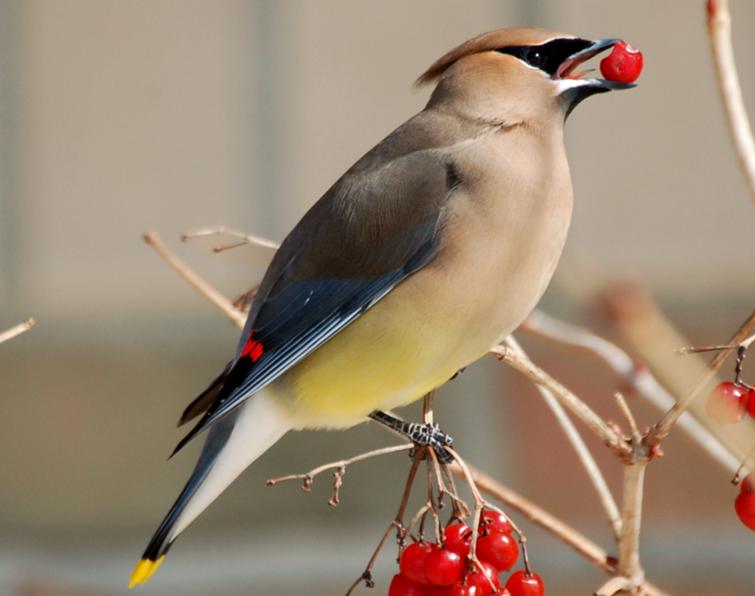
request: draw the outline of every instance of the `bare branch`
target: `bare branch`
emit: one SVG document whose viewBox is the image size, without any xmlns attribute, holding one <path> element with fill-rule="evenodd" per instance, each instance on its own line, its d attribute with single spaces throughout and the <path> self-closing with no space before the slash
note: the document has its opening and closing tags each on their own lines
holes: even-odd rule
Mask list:
<svg viewBox="0 0 755 596">
<path fill-rule="evenodd" d="M 345 473 L 346 467 L 354 463 L 381 456 L 402 451 L 407 451 L 413 448 L 413 444 L 408 443 L 400 445 L 391 446 L 378 449 L 363 453 L 348 459 L 341 460 L 321 465 L 305 473 L 293 474 L 267 480 L 266 485 L 272 487 L 280 483 L 293 480 L 302 480 L 302 490 L 310 491 L 314 480 L 319 474 L 329 470 L 337 470 L 334 474 L 334 486 L 337 484 L 339 489 L 341 479 Z M 331 503 L 334 506 L 338 504 L 337 494 L 337 489 L 334 488 L 334 498 Z"/>
<path fill-rule="evenodd" d="M 585 328 L 556 319 L 538 310 L 533 312 L 521 329 L 547 339 L 570 346 L 580 347 L 590 351 L 600 358 L 621 377 L 627 385 L 660 410 L 666 411 L 673 407 L 677 400 L 656 378 L 646 366 L 636 362 L 620 347 Z M 686 411 L 678 420 L 678 426 L 700 447 L 729 472 L 734 472 L 739 465 L 739 459 L 717 437 Z"/>
<path fill-rule="evenodd" d="M 605 444 L 615 452 L 623 456 L 629 456 L 631 452 L 630 447 L 607 424 L 603 419 L 599 416 L 586 404 L 573 393 L 543 370 L 537 366 L 527 357 L 522 356 L 510 347 L 506 345 L 500 345 L 491 349 L 490 353 L 522 373 L 535 383 L 548 389 L 559 401 L 565 407 L 570 411 L 598 436 Z"/>
<path fill-rule="evenodd" d="M 645 457 L 638 457 L 634 463 L 626 463 L 624 470 L 624 478 L 622 516 L 623 523 L 621 536 L 619 542 L 619 552 L 618 573 L 629 580 L 631 593 L 639 595 L 641 586 L 644 580 L 644 573 L 640 564 L 639 549 L 639 538 L 640 532 L 645 471 L 649 460 Z M 635 443 L 636 448 L 641 447 Z"/>
<path fill-rule="evenodd" d="M 146 233 L 143 237 L 144 241 L 154 249 L 176 272 L 203 296 L 222 311 L 237 327 L 243 328 L 247 316 L 234 307 L 232 303 L 184 262 L 167 248 L 155 233 Z"/>
<path fill-rule="evenodd" d="M 615 500 L 602 473 L 584 441 L 562 406 L 549 390 L 541 385 L 535 386 L 556 418 L 564 433 L 576 451 L 577 455 L 596 491 L 607 517 L 615 538 L 618 540 L 621 530 L 621 516 Z M 513 336 L 508 338 L 509 345 L 522 356 L 528 357 Z"/>
<path fill-rule="evenodd" d="M 745 107 L 736 66 L 731 35 L 731 18 L 728 0 L 707 0 L 709 39 L 720 93 L 726 116 L 727 122 L 740 166 L 753 202 L 755 203 L 755 142 Z"/>
<path fill-rule="evenodd" d="M 32 328 L 36 323 L 34 319 L 30 317 L 24 321 L 10 328 L 3 332 L 0 332 L 0 344 L 1 344 L 25 332 Z"/>
</svg>

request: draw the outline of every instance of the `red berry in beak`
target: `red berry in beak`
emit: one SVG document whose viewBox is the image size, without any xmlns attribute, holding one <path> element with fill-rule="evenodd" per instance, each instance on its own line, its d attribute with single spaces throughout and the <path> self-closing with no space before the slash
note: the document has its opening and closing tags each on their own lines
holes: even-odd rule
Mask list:
<svg viewBox="0 0 755 596">
<path fill-rule="evenodd" d="M 643 57 L 642 53 L 623 41 L 619 41 L 614 45 L 611 53 L 600 62 L 600 67 L 602 75 L 608 80 L 624 83 L 631 83 L 637 80 L 641 73 L 643 66 Z"/>
</svg>

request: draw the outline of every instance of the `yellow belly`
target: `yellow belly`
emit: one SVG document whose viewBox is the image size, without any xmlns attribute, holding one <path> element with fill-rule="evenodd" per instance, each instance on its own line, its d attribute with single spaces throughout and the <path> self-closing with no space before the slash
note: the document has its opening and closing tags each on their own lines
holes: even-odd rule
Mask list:
<svg viewBox="0 0 755 596">
<path fill-rule="evenodd" d="M 290 410 L 301 428 L 329 428 L 348 427 L 363 421 L 375 409 L 387 410 L 409 404 L 445 382 L 461 368 L 484 354 L 490 344 L 483 338 L 466 340 L 458 324 L 451 322 L 439 328 L 437 315 L 402 300 L 399 292 L 395 291 L 320 348 L 287 372 L 274 389 Z"/>
</svg>

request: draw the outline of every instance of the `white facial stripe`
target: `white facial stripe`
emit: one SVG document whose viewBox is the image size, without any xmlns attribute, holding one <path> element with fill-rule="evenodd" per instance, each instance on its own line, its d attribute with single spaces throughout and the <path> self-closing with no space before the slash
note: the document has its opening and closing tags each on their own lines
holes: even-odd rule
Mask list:
<svg viewBox="0 0 755 596">
<path fill-rule="evenodd" d="M 599 79 L 591 78 L 586 79 L 556 79 L 552 82 L 556 84 L 557 96 L 568 90 L 587 85 L 596 84 Z"/>
</svg>

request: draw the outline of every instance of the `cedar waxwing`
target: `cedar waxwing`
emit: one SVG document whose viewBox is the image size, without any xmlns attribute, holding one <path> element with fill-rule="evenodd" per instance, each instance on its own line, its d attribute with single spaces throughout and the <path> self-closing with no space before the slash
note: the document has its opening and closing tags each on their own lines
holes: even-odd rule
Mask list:
<svg viewBox="0 0 755 596">
<path fill-rule="evenodd" d="M 184 412 L 179 424 L 202 417 L 175 450 L 206 429 L 205 445 L 189 481 L 149 543 L 133 573 L 130 586 L 148 581 L 179 534 L 250 464 L 290 430 L 350 427 L 371 418 L 398 430 L 415 442 L 442 450 L 451 440 L 436 428 L 404 423 L 387 411 L 411 403 L 441 385 L 510 334 L 537 303 L 549 283 L 564 246 L 572 209 L 572 189 L 563 141 L 563 123 L 572 109 L 589 95 L 633 86 L 584 76 L 575 69 L 586 60 L 614 45 L 615 39 L 593 41 L 536 29 L 505 29 L 482 34 L 440 57 L 417 81 L 437 84 L 425 109 L 404 123 L 350 168 L 301 219 L 278 249 L 261 283 L 231 363 Z"/>
</svg>

